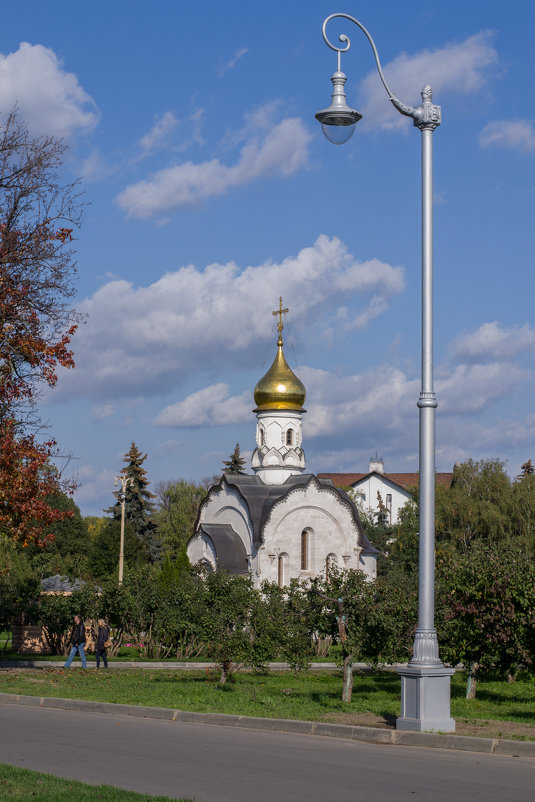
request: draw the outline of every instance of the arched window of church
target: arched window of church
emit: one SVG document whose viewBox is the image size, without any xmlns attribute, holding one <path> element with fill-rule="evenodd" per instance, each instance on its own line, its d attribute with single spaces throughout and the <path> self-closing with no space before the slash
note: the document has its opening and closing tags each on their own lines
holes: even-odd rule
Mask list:
<svg viewBox="0 0 535 802">
<path fill-rule="evenodd" d="M 330 575 L 332 570 L 332 568 L 336 566 L 336 555 L 331 553 L 326 557 L 325 568 L 325 574 L 326 580 L 329 580 Z"/>
<path fill-rule="evenodd" d="M 283 553 L 278 556 L 278 573 L 277 580 L 279 587 L 283 587 L 286 583 L 286 577 L 285 575 L 288 555 L 285 553 Z"/>
<path fill-rule="evenodd" d="M 263 446 L 265 442 L 265 437 L 263 428 L 260 428 L 259 434 L 260 446 Z"/>
<path fill-rule="evenodd" d="M 301 533 L 301 570 L 308 570 L 309 556 L 308 552 L 309 550 L 309 533 L 305 528 Z"/>
<path fill-rule="evenodd" d="M 289 446 L 293 445 L 293 433 L 294 435 L 293 428 L 292 430 L 291 428 L 287 430 L 286 435 L 286 445 L 290 445 Z"/>
</svg>

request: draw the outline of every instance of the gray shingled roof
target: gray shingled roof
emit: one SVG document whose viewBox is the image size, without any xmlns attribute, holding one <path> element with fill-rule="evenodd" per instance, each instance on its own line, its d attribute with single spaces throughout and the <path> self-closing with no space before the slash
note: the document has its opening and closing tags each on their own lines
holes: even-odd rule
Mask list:
<svg viewBox="0 0 535 802">
<path fill-rule="evenodd" d="M 312 474 L 303 474 L 290 476 L 282 485 L 265 485 L 257 475 L 226 474 L 222 477 L 221 482 L 235 488 L 244 500 L 248 508 L 253 528 L 253 542 L 256 549 L 261 545 L 263 538 L 263 528 L 275 503 L 286 496 L 293 489 L 300 486 L 305 486 L 309 483 L 315 481 L 322 487 L 337 495 L 350 509 L 354 521 L 360 534 L 360 544 L 364 551 L 371 553 L 379 553 L 365 536 L 360 522 L 356 505 L 344 491 L 335 487 L 330 479 L 321 479 Z"/>
<path fill-rule="evenodd" d="M 67 577 L 56 574 L 57 575 L 41 579 L 41 588 L 42 592 L 58 592 L 69 593 L 80 589 L 85 586 L 85 582 L 79 579 L 71 580 Z"/>
<path fill-rule="evenodd" d="M 241 539 L 230 524 L 215 524 L 203 523 L 198 529 L 211 539 L 214 545 L 217 557 L 217 567 L 222 568 L 233 574 L 243 574 L 248 573 L 249 567 L 245 548 Z"/>
</svg>

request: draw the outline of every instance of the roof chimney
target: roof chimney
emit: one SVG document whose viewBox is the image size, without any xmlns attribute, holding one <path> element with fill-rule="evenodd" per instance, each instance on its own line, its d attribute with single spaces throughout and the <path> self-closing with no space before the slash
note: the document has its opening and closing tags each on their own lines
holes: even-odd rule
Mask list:
<svg viewBox="0 0 535 802">
<path fill-rule="evenodd" d="M 377 451 L 375 457 L 371 457 L 369 461 L 369 472 L 376 472 L 384 475 L 384 465 L 383 458 L 377 455 Z"/>
</svg>

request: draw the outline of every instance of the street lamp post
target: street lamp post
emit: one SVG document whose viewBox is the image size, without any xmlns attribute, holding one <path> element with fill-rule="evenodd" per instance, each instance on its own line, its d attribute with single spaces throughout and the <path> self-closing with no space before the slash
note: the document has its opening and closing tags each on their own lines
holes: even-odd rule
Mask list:
<svg viewBox="0 0 535 802">
<path fill-rule="evenodd" d="M 352 22 L 365 34 L 372 48 L 380 78 L 392 104 L 402 114 L 411 118 L 422 135 L 422 341 L 421 348 L 421 390 L 417 404 L 419 408 L 419 473 L 420 477 L 419 590 L 418 621 L 412 657 L 407 666 L 398 669 L 401 679 L 401 715 L 395 724 L 398 729 L 422 731 L 455 731 L 455 723 L 450 714 L 450 678 L 454 670 L 444 666 L 439 656 L 437 635 L 434 624 L 435 479 L 435 411 L 437 403 L 433 387 L 433 295 L 432 135 L 441 122 L 441 108 L 432 103 L 432 91 L 428 85 L 421 91 L 422 103 L 417 109 L 404 104 L 393 94 L 384 77 L 375 43 L 366 28 L 354 17 L 340 12 L 327 17 L 323 24 L 322 34 L 325 42 L 338 55 L 337 71 L 332 75 L 333 90 L 331 106 L 315 114 L 327 138 L 335 144 L 342 144 L 349 139 L 362 115 L 347 106 L 344 86 L 347 78 L 341 70 L 341 54 L 350 49 L 350 40 L 344 33 L 338 37 L 342 46 L 333 45 L 326 35 L 326 25 L 334 18 L 343 18 Z"/>
<path fill-rule="evenodd" d="M 117 486 L 121 483 L 120 499 L 121 497 L 121 515 L 120 538 L 119 569 L 118 567 L 118 584 L 122 585 L 123 581 L 124 565 L 124 542 L 125 520 L 125 512 L 126 490 L 128 486 L 132 485 L 133 481 L 133 477 L 128 477 L 124 475 L 115 476 L 115 485 Z"/>
</svg>

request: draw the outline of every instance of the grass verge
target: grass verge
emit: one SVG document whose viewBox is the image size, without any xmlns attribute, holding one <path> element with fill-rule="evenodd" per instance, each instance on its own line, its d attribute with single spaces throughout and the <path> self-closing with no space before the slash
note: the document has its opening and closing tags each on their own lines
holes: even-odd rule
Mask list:
<svg viewBox="0 0 535 802">
<path fill-rule="evenodd" d="M 105 802 L 141 802 L 145 800 L 152 802 L 169 802 L 172 798 L 165 796 L 153 796 L 120 789 L 104 785 L 91 785 L 68 779 L 59 778 L 51 775 L 3 764 L 0 764 L 0 798 L 12 800 L 30 800 L 37 802 L 71 802 L 74 798 L 79 802 L 101 800 Z M 193 802 L 182 797 L 178 802 Z"/>
<path fill-rule="evenodd" d="M 217 683 L 218 672 L 212 670 L 189 672 L 158 670 L 101 671 L 76 669 L 46 668 L 42 669 L 13 669 L 0 672 L 0 691 L 9 693 L 91 700 L 161 707 L 201 712 L 214 712 L 240 715 L 322 721 L 333 720 L 333 714 L 369 714 L 383 719 L 386 724 L 393 724 L 400 711 L 400 678 L 395 672 L 356 673 L 352 703 L 341 703 L 341 674 L 337 672 L 314 673 L 236 674 L 233 682 L 221 687 Z M 452 716 L 476 722 L 488 719 L 519 723 L 519 730 L 532 727 L 535 739 L 535 678 L 525 675 L 512 684 L 491 679 L 478 681 L 478 697 L 474 700 L 464 699 L 465 677 L 460 671 L 452 679 Z"/>
</svg>

